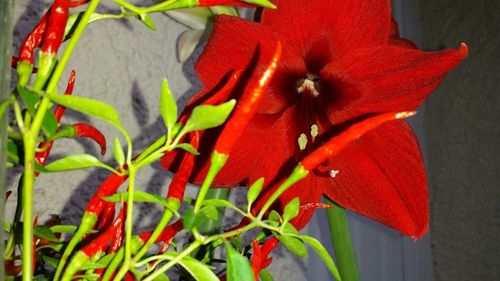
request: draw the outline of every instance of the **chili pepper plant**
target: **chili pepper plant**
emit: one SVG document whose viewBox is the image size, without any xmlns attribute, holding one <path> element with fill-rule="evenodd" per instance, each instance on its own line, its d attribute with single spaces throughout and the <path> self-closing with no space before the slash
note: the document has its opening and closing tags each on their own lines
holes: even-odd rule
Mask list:
<svg viewBox="0 0 500 281">
<path fill-rule="evenodd" d="M 16 74 L 16 83 L 8 99 L 0 104 L 0 115 L 8 117 L 8 168 L 19 167 L 22 171 L 18 186 L 18 198 L 13 220 L 4 224 L 6 235 L 4 258 L 5 280 L 181 280 L 273 280 L 267 268 L 273 259 L 268 255 L 280 243 L 292 254 L 306 258 L 308 246 L 320 256 L 336 280 L 360 280 L 343 210 L 339 205 L 345 198 L 325 190 L 325 194 L 335 202 L 322 203 L 323 188 L 296 191 L 299 183 L 322 177 L 321 168 L 332 159 L 343 159 L 353 144 L 373 133 L 394 135 L 389 126 L 404 123 L 404 119 L 413 115 L 416 106 L 467 53 L 466 47 L 434 54 L 424 54 L 399 36 L 395 22 L 391 20 L 387 1 L 359 0 L 359 7 L 342 6 L 343 1 L 325 1 L 347 13 L 381 5 L 373 14 L 382 13 L 386 37 L 384 43 L 391 45 L 391 56 L 404 53 L 417 68 L 403 67 L 405 57 L 395 58 L 399 72 L 392 71 L 386 61 L 378 60 L 383 66 L 379 71 L 397 77 L 395 84 L 404 79 L 411 80 L 404 89 L 408 105 L 400 106 L 392 96 L 386 96 L 389 106 L 362 111 L 340 127 L 330 131 L 322 115 L 309 124 L 311 134 L 292 135 L 293 143 L 281 143 L 287 150 L 299 152 L 298 157 L 261 160 L 280 169 L 279 176 L 269 176 L 271 171 L 244 164 L 241 151 L 260 150 L 259 144 L 241 145 L 250 134 L 261 133 L 255 123 L 274 106 L 286 107 L 282 99 L 276 98 L 276 83 L 282 83 L 286 67 L 293 68 L 293 34 L 287 34 L 272 20 L 302 8 L 300 1 L 236 0 L 169 0 L 151 5 L 137 5 L 121 0 L 108 1 L 122 12 L 115 14 L 96 13 L 100 0 L 55 0 L 22 42 L 11 62 Z M 235 14 L 235 9 L 216 5 L 239 6 L 258 9 L 263 24 L 247 23 L 225 16 L 217 19 L 206 50 L 196 66 L 205 87 L 180 111 L 165 79 L 157 97 L 164 126 L 157 139 L 135 156 L 130 134 L 120 120 L 120 114 L 112 105 L 85 97 L 85 93 L 74 93 L 74 86 L 78 79 L 78 69 L 71 71 L 70 77 L 63 77 L 64 69 L 72 67 L 68 62 L 88 25 L 118 19 L 138 20 L 154 31 L 156 26 L 149 14 L 196 7 L 190 14 L 202 13 L 199 7 L 210 7 L 212 14 Z M 79 225 L 64 225 L 57 221 L 40 222 L 33 207 L 35 182 L 39 175 L 88 168 L 106 169 L 110 174 L 97 188 L 85 208 Z M 48 163 L 51 148 L 62 138 L 89 138 L 100 147 L 102 156 L 106 154 L 106 136 L 93 126 L 82 122 L 63 126 L 61 120 L 68 109 L 103 120 L 114 126 L 122 135 L 112 141 L 116 166 L 101 162 L 97 156 L 88 154 L 69 154 Z M 408 235 L 422 236 L 427 230 L 426 210 L 415 210 L 415 220 L 375 211 L 362 205 L 364 198 L 353 196 L 353 205 L 345 206 L 382 222 Z M 335 230 L 332 235 L 336 241 L 338 270 L 330 254 L 318 240 L 299 232 L 317 208 L 329 208 Z M 161 161 L 166 169 L 174 172 L 166 194 L 148 193 L 136 187 L 136 179 L 141 176 L 141 169 Z M 134 227 L 133 215 L 139 204 L 155 203 L 164 210 L 152 229 L 142 232 Z M 296 88 L 297 92 L 307 98 L 323 97 L 325 89 L 317 85 L 324 75 L 309 69 Z M 240 206 L 228 200 L 227 192 L 214 192 L 213 187 L 228 187 L 246 184 L 246 205 Z M 368 50 L 335 62 L 354 72 L 339 75 L 357 77 L 354 63 L 378 54 Z M 243 42 L 225 33 L 238 26 L 248 31 L 249 45 L 233 48 Z M 241 223 L 229 226 L 220 225 L 226 209 L 231 209 L 240 216 Z M 238 58 L 220 61 L 212 55 L 228 47 L 223 44 L 230 44 L 229 59 L 236 51 Z M 381 75 L 366 78 L 376 90 L 391 88 L 391 82 L 380 86 Z M 186 198 L 186 185 L 191 182 L 200 184 L 196 198 Z M 402 200 L 409 210 L 418 205 L 426 206 L 426 196 L 421 195 L 418 203 Z M 246 175 L 245 181 L 228 176 L 230 170 Z M 319 62 L 306 57 L 305 66 L 315 68 Z M 299 110 L 296 116 L 305 120 L 312 116 Z M 285 127 L 277 126 L 279 135 L 290 131 Z M 181 59 L 192 53 L 192 46 L 188 46 Z M 330 170 L 327 178 L 334 178 L 339 171 Z M 67 79 L 67 89 L 59 89 L 58 85 Z M 198 43 L 201 35 L 197 33 L 191 43 Z M 422 166 L 422 160 L 416 156 L 414 164 Z M 314 6 L 319 1 L 312 1 L 304 9 Z M 270 25 L 277 33 L 266 33 Z M 345 46 L 336 50 L 344 56 Z M 368 165 L 360 165 L 359 170 L 367 169 Z M 408 74 L 419 77 L 414 82 Z M 326 52 L 321 44 L 319 54 Z M 234 159 L 242 160 L 236 166 Z M 391 169 L 385 173 L 391 178 Z"/>
</svg>

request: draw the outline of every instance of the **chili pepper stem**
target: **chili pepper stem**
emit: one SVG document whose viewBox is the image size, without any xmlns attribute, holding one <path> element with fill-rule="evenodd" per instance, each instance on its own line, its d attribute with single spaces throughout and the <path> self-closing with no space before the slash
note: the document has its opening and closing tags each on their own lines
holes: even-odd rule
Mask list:
<svg viewBox="0 0 500 281">
<path fill-rule="evenodd" d="M 342 280 L 347 281 L 359 281 L 361 280 L 357 262 L 355 252 L 352 241 L 345 209 L 344 209 L 337 205 L 331 200 L 327 199 L 326 202 L 334 207 L 326 209 L 327 214 L 332 243 L 334 247 L 336 259 Z"/>
<path fill-rule="evenodd" d="M 35 169 L 34 170 L 35 162 L 34 156 L 35 154 L 35 144 L 36 135 L 31 131 L 29 131 L 24 134 L 24 150 L 25 156 L 24 161 L 25 161 L 23 181 L 23 196 L 22 200 L 24 209 L 23 218 L 23 236 L 22 267 L 23 271 L 22 278 L 23 281 L 31 281 L 33 276 L 32 270 L 33 258 L 33 246 L 32 248 L 33 227 L 32 223 L 33 219 L 33 188 Z"/>
<path fill-rule="evenodd" d="M 204 199 L 215 177 L 223 166 L 224 166 L 228 158 L 228 154 L 224 154 L 214 151 L 211 157 L 211 164 L 208 172 L 201 187 L 198 195 L 196 201 L 194 208 L 194 212 L 198 212 L 201 208 Z"/>
<path fill-rule="evenodd" d="M 125 226 L 125 255 L 123 264 L 116 276 L 114 280 L 122 280 L 122 279 L 128 271 L 130 267 L 132 258 L 131 259 L 132 253 L 132 241 L 133 219 L 133 205 L 135 182 L 135 173 L 136 171 L 134 166 L 129 164 L 129 182 L 127 204 L 127 208 Z"/>
<path fill-rule="evenodd" d="M 258 219 L 262 219 L 262 218 L 266 212 L 271 206 L 279 197 L 282 194 L 291 186 L 295 183 L 304 178 L 308 175 L 309 171 L 305 170 L 303 166 L 299 163 L 295 168 L 291 175 L 286 179 L 270 197 L 269 199 L 264 205 L 258 215 Z"/>
</svg>

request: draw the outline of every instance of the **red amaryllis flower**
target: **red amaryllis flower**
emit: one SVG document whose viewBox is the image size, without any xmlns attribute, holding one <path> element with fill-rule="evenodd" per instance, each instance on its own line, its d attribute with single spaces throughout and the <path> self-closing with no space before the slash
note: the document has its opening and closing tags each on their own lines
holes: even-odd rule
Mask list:
<svg viewBox="0 0 500 281">
<path fill-rule="evenodd" d="M 230 187 L 255 181 L 259 177 L 265 176 L 267 188 L 255 208 L 262 205 L 278 182 L 284 178 L 302 158 L 324 142 L 343 131 L 350 125 L 376 113 L 414 110 L 436 88 L 447 72 L 456 66 L 468 53 L 464 44 L 458 50 L 449 49 L 438 52 L 426 52 L 416 49 L 412 43 L 399 37 L 396 24 L 391 20 L 389 0 L 281 0 L 276 2 L 277 10 L 264 10 L 260 23 L 246 21 L 235 17 L 221 16 L 217 18 L 213 31 L 204 52 L 196 64 L 196 70 L 205 87 L 189 104 L 201 103 L 231 69 L 253 69 L 247 73 L 247 81 L 258 78 L 278 40 L 282 42 L 283 54 L 275 75 L 255 115 L 232 151 L 227 163 L 216 178 L 213 185 L 219 187 Z M 428 226 L 428 195 L 425 171 L 419 147 L 413 132 L 405 121 L 400 120 L 388 123 L 366 134 L 343 150 L 339 155 L 324 163 L 282 195 L 275 208 L 281 208 L 294 197 L 300 197 L 301 204 L 317 203 L 324 194 L 340 205 L 396 229 L 406 235 L 419 237 L 426 233 Z M 192 181 L 199 184 L 206 173 L 210 147 L 219 132 L 214 130 L 203 134 L 201 145 L 203 158 L 198 162 Z M 309 220 L 313 212 L 313 207 L 292 223 L 301 229 Z M 246 84 L 242 83 L 232 95 L 237 98 Z M 167 158 L 164 164 L 172 165 Z"/>
</svg>

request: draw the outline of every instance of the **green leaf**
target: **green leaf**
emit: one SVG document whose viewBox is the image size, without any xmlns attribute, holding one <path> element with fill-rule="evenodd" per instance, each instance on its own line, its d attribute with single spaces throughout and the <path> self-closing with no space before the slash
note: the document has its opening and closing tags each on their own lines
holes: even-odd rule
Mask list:
<svg viewBox="0 0 500 281">
<path fill-rule="evenodd" d="M 60 260 L 47 256 L 43 255 L 42 258 L 42 260 L 51 266 L 55 268 L 57 268 L 59 261 Z"/>
<path fill-rule="evenodd" d="M 307 250 L 305 246 L 302 241 L 294 237 L 285 235 L 281 235 L 275 234 L 276 238 L 284 245 L 287 250 L 296 255 L 300 257 L 307 257 Z"/>
<path fill-rule="evenodd" d="M 51 226 L 50 228 L 53 233 L 72 233 L 76 231 L 77 230 L 77 226 L 71 225 L 53 225 L 55 226 Z"/>
<path fill-rule="evenodd" d="M 341 281 L 341 277 L 332 257 L 330 255 L 324 246 L 316 239 L 305 235 L 300 235 L 300 239 L 306 243 L 318 254 L 325 264 L 329 269 L 331 273 L 336 279 L 336 280 Z"/>
<path fill-rule="evenodd" d="M 160 111 L 164 121 L 164 123 L 169 133 L 171 133 L 177 119 L 177 105 L 175 100 L 170 90 L 167 79 L 164 79 L 162 85 L 160 99 Z"/>
<path fill-rule="evenodd" d="M 272 276 L 269 272 L 269 271 L 264 269 L 260 271 L 259 276 L 260 277 L 262 281 L 273 281 L 273 277 Z"/>
<path fill-rule="evenodd" d="M 113 169 L 105 164 L 101 162 L 93 156 L 89 154 L 77 154 L 75 155 L 71 155 L 67 157 L 53 161 L 44 167 L 37 166 L 37 170 L 41 172 L 56 172 L 74 170 L 87 168 L 92 167 L 101 167 L 113 171 Z"/>
<path fill-rule="evenodd" d="M 226 254 L 227 262 L 227 281 L 254 281 L 254 275 L 250 264 L 247 258 L 246 258 L 239 253 L 234 250 L 228 243 L 226 243 L 227 255 Z"/>
<path fill-rule="evenodd" d="M 183 217 L 183 224 L 185 229 L 190 230 L 194 229 L 195 228 L 201 224 L 205 218 L 204 214 L 194 212 L 193 209 L 187 209 Z"/>
<path fill-rule="evenodd" d="M 120 121 L 118 112 L 111 106 L 105 103 L 95 100 L 87 98 L 67 95 L 53 94 L 49 94 L 48 97 L 54 102 L 71 109 L 100 119 L 112 124 L 121 130 L 123 130 L 123 127 Z"/>
<path fill-rule="evenodd" d="M 243 244 L 243 239 L 241 235 L 237 235 L 239 236 L 229 238 L 231 242 L 235 247 L 237 251 L 239 251 L 243 250 L 244 245 Z"/>
<path fill-rule="evenodd" d="M 264 183 L 264 179 L 265 178 L 261 177 L 251 185 L 248 191 L 247 196 L 248 205 L 250 206 L 257 198 L 261 191 Z"/>
<path fill-rule="evenodd" d="M 283 216 L 284 221 L 289 221 L 294 218 L 299 214 L 300 205 L 300 201 L 298 197 L 295 197 L 286 205 L 284 209 Z"/>
<path fill-rule="evenodd" d="M 203 214 L 209 219 L 216 220 L 219 218 L 219 214 L 217 209 L 215 206 L 207 205 L 209 206 L 205 206 L 199 211 Z"/>
<path fill-rule="evenodd" d="M 150 16 L 146 14 L 144 14 L 139 16 L 138 15 L 138 19 L 143 23 L 150 29 L 153 31 L 156 31 L 156 28 L 154 23 Z"/>
<path fill-rule="evenodd" d="M 271 210 L 268 216 L 268 220 L 271 221 L 280 223 L 282 220 L 281 215 L 280 217 L 279 213 L 274 210 Z"/>
<path fill-rule="evenodd" d="M 118 137 L 117 136 L 114 140 L 114 155 L 119 167 L 123 167 L 123 166 L 125 162 L 125 155 Z"/>
<path fill-rule="evenodd" d="M 12 161 L 16 163 L 20 163 L 24 156 L 20 155 L 20 153 L 19 148 L 17 144 L 9 140 L 7 146 L 7 158 Z"/>
<path fill-rule="evenodd" d="M 211 128 L 219 126 L 224 123 L 227 118 L 233 109 L 236 103 L 234 99 L 219 105 L 201 105 L 194 108 L 191 115 L 187 121 L 181 132 L 185 133 L 197 130 L 202 130 Z"/>
<path fill-rule="evenodd" d="M 175 148 L 179 148 L 183 149 L 188 152 L 195 155 L 199 155 L 199 152 L 189 143 L 180 143 L 175 146 Z"/>
<path fill-rule="evenodd" d="M 208 266 L 193 258 L 189 256 L 186 256 L 179 261 L 179 264 L 190 273 L 195 280 L 200 281 L 219 281 L 218 277 L 216 276 Z M 179 254 L 175 252 L 167 252 L 162 255 L 165 257 L 172 259 L 178 256 Z"/>
<path fill-rule="evenodd" d="M 29 113 L 33 116 L 35 115 L 37 110 L 36 107 L 40 100 L 38 94 L 24 87 L 18 86 L 17 91 L 23 100 Z M 45 134 L 50 137 L 53 136 L 58 126 L 58 123 L 52 111 L 51 110 L 47 110 L 42 121 L 42 129 Z"/>
<path fill-rule="evenodd" d="M 168 205 L 168 201 L 162 197 L 156 194 L 153 194 L 138 190 L 133 192 L 133 197 L 134 195 L 133 201 L 137 203 L 145 203 L 145 202 L 158 204 L 163 206 L 167 208 L 172 208 Z M 128 200 L 128 191 L 124 191 L 126 192 L 117 193 L 113 194 L 113 195 L 102 198 L 103 200 L 111 202 L 124 202 Z"/>
<path fill-rule="evenodd" d="M 60 241 L 61 240 L 57 238 L 49 227 L 45 226 L 38 226 L 33 229 L 34 233 L 33 233 L 36 237 L 47 240 L 51 242 L 59 243 Z"/>
</svg>

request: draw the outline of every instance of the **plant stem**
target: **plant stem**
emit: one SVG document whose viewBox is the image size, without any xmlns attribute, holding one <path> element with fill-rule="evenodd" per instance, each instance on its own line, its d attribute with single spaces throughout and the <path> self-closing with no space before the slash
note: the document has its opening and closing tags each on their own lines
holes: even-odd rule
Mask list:
<svg viewBox="0 0 500 281">
<path fill-rule="evenodd" d="M 343 281 L 361 281 L 357 262 L 354 248 L 352 242 L 348 221 L 345 210 L 337 205 L 331 200 L 327 199 L 326 203 L 334 206 L 334 207 L 327 209 L 327 214 L 331 237 L 340 274 Z"/>
<path fill-rule="evenodd" d="M 10 76 L 10 51 L 12 47 L 12 13 L 14 5 L 12 0 L 0 1 L 0 19 L 2 19 L 2 24 L 0 24 L 0 51 L 0 103 L 9 98 Z M 0 117 L 0 194 L 5 194 L 5 187 L 6 179 L 5 179 L 7 163 L 7 123 L 6 112 Z M 0 270 L 0 279 L 4 281 L 4 269 L 3 265 L 4 249 L 4 234 L 3 230 L 0 234 L 0 240 L 2 243 L 0 246 Z M 4 221 L 4 201 L 0 201 L 0 220 Z"/>
<path fill-rule="evenodd" d="M 224 216 L 225 208 L 221 207 L 217 207 L 218 215 L 218 220 L 204 220 L 197 228 L 201 235 L 211 235 L 219 232 L 222 226 Z M 207 193 L 205 199 L 216 199 L 227 200 L 229 195 L 230 189 L 228 188 L 210 188 Z"/>
<path fill-rule="evenodd" d="M 209 169 L 202 185 L 198 194 L 194 208 L 194 213 L 199 212 L 210 186 L 214 179 L 217 174 L 227 161 L 228 155 L 218 153 L 214 150 L 211 157 L 211 163 Z"/>
</svg>

